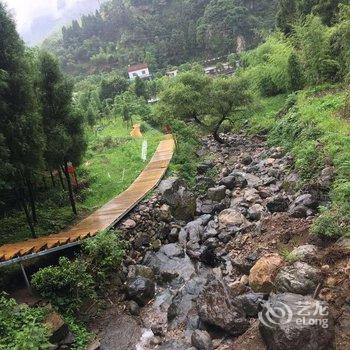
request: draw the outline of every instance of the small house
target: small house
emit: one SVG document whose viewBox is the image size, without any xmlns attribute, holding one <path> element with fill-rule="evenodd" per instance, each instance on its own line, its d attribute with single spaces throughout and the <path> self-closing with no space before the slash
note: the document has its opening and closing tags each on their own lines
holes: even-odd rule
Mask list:
<svg viewBox="0 0 350 350">
<path fill-rule="evenodd" d="M 129 78 L 130 80 L 134 80 L 137 76 L 138 77 L 142 79 L 147 79 L 151 77 L 151 74 L 150 76 L 148 65 L 144 63 L 141 64 L 131 65 L 128 67 L 128 72 Z"/>
</svg>

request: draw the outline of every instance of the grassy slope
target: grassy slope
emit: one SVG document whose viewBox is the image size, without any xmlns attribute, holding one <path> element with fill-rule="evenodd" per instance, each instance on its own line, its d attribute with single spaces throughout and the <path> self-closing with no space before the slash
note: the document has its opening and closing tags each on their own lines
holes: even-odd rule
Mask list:
<svg viewBox="0 0 350 350">
<path fill-rule="evenodd" d="M 158 131 L 148 127 L 143 136 L 148 140 L 148 155 L 146 163 L 141 160 L 142 139 L 132 139 L 129 135 L 130 129 L 126 128 L 120 118 L 112 121 L 105 120 L 97 127 L 98 131 L 87 130 L 89 147 L 84 162 L 78 170 L 78 179 L 87 178 L 90 186 L 79 194 L 80 200 L 78 204 L 79 212 L 78 219 L 99 207 L 127 188 L 135 179 L 143 169 L 155 151 L 162 136 Z M 44 235 L 58 231 L 66 227 L 77 219 L 72 214 L 68 200 L 67 193 L 58 186 L 54 189 L 50 189 L 50 193 L 42 193 L 38 198 L 38 213 L 39 223 L 36 228 L 38 235 Z M 0 221 L 0 244 L 18 241 L 29 238 L 30 233 L 22 212 L 14 211 Z"/>
<path fill-rule="evenodd" d="M 296 168 L 306 182 L 316 180 L 326 163 L 332 163 L 335 168 L 336 177 L 331 192 L 332 203 L 329 208 L 321 208 L 321 215 L 315 222 L 313 230 L 317 233 L 330 236 L 350 235 L 350 120 L 343 117 L 340 112 L 344 106 L 345 98 L 345 92 L 338 86 L 319 86 L 319 87 L 303 91 L 298 94 L 295 107 L 290 110 L 288 114 L 277 119 L 276 114 L 283 106 L 286 99 L 285 95 L 261 99 L 259 105 L 249 116 L 243 116 L 236 125 L 236 129 L 242 127 L 244 117 L 249 123 L 249 131 L 253 133 L 264 131 L 268 133 L 268 139 L 271 144 L 282 145 L 294 155 Z"/>
</svg>

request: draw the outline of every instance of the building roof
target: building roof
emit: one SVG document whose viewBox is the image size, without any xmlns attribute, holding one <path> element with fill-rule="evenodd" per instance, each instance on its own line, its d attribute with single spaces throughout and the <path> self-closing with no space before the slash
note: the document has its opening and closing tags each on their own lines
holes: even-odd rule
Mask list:
<svg viewBox="0 0 350 350">
<path fill-rule="evenodd" d="M 148 65 L 144 63 L 142 63 L 140 64 L 132 65 L 128 67 L 128 71 L 129 73 L 132 72 L 137 71 L 139 70 L 148 68 Z"/>
</svg>

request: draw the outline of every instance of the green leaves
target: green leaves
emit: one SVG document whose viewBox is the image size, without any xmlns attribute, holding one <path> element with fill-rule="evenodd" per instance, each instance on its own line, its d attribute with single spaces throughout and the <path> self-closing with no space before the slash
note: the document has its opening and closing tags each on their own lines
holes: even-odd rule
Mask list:
<svg viewBox="0 0 350 350">
<path fill-rule="evenodd" d="M 43 350 L 50 349 L 51 345 L 48 340 L 49 336 L 49 332 L 43 323 L 46 314 L 46 310 L 42 308 L 31 308 L 24 304 L 18 305 L 15 300 L 10 298 L 4 294 L 0 294 L 0 350 Z"/>
</svg>

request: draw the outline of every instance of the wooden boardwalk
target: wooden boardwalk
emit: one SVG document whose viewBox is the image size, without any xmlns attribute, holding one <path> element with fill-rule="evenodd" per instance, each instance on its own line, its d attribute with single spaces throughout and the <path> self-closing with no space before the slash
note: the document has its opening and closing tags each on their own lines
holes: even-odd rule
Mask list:
<svg viewBox="0 0 350 350">
<path fill-rule="evenodd" d="M 12 260 L 20 260 L 30 256 L 34 257 L 41 252 L 52 250 L 52 248 L 68 246 L 95 235 L 99 232 L 109 228 L 119 221 L 153 189 L 157 186 L 164 175 L 170 163 L 175 147 L 174 138 L 170 135 L 166 135 L 159 145 L 155 153 L 147 166 L 128 189 L 107 203 L 102 207 L 71 228 L 56 234 L 11 244 L 0 246 L 0 265 L 8 264 Z"/>
</svg>

